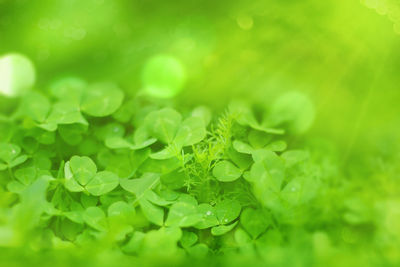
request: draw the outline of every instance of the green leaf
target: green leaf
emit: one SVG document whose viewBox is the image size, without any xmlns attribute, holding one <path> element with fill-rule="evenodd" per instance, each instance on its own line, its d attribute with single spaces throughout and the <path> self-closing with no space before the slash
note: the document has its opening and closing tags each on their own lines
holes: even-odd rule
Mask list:
<svg viewBox="0 0 400 267">
<path fill-rule="evenodd" d="M 278 152 L 284 151 L 287 147 L 287 146 L 286 142 L 282 141 L 283 140 L 279 140 L 274 142 L 273 142 L 269 144 L 265 147 L 265 149 L 273 151 Z"/>
<path fill-rule="evenodd" d="M 183 193 L 181 193 L 178 198 L 177 201 L 178 202 L 183 202 L 187 203 L 191 205 L 197 206 L 198 204 L 198 203 L 195 197 L 191 195 Z"/>
<path fill-rule="evenodd" d="M 110 115 L 116 111 L 121 105 L 124 98 L 124 93 L 114 83 L 98 83 L 89 85 L 83 96 L 81 104 L 81 108 L 83 112 L 89 115 L 96 117 L 104 117 Z"/>
<path fill-rule="evenodd" d="M 20 153 L 21 152 L 21 148 L 17 145 L 8 143 L 0 143 L 0 160 L 2 160 L 6 163 L 11 163 L 11 161 L 15 159 Z"/>
<path fill-rule="evenodd" d="M 1 163 L 0 164 L 0 171 L 6 170 L 8 167 L 8 165 Z"/>
<path fill-rule="evenodd" d="M 250 154 L 246 154 L 240 153 L 233 149 L 233 147 L 231 147 L 225 151 L 225 153 L 226 157 L 230 158 L 231 161 L 242 171 L 247 169 L 253 164 L 253 160 L 251 155 Z"/>
<path fill-rule="evenodd" d="M 44 123 L 38 124 L 37 126 L 42 129 L 50 132 L 53 132 L 57 130 L 57 124 L 54 122 L 49 122 L 51 123 L 46 122 Z"/>
<path fill-rule="evenodd" d="M 142 211 L 145 216 L 150 222 L 160 226 L 162 226 L 164 221 L 164 210 L 161 208 L 153 204 L 146 199 L 144 198 L 140 198 L 139 201 L 140 206 Z"/>
<path fill-rule="evenodd" d="M 102 209 L 98 207 L 88 207 L 83 214 L 83 219 L 86 224 L 95 229 L 100 231 L 104 231 L 105 230 L 107 226 L 106 221 L 106 216 Z"/>
<path fill-rule="evenodd" d="M 67 218 L 73 222 L 80 224 L 83 224 L 84 222 L 84 210 L 73 210 L 75 211 L 64 212 L 63 215 Z"/>
<path fill-rule="evenodd" d="M 136 130 L 133 135 L 133 142 L 137 144 L 140 144 L 144 142 L 150 138 L 150 133 L 149 133 L 145 124 L 141 124 Z"/>
<path fill-rule="evenodd" d="M 279 206 L 280 201 L 279 197 L 283 181 L 285 177 L 285 168 L 284 161 L 278 156 L 274 152 L 266 150 L 259 150 L 258 156 L 253 155 L 256 161 L 253 165 L 250 171 L 249 180 L 253 185 L 253 190 L 256 197 L 266 206 L 271 208 Z"/>
<path fill-rule="evenodd" d="M 83 139 L 83 135 L 87 130 L 87 125 L 79 124 L 69 124 L 67 125 L 62 125 L 58 126 L 58 131 L 63 140 L 68 144 L 74 146 L 79 144 Z"/>
<path fill-rule="evenodd" d="M 177 202 L 172 205 L 169 211 L 167 219 L 165 223 L 167 227 L 168 226 L 188 227 L 196 225 L 202 218 L 202 214 L 198 213 L 197 206 L 190 203 L 184 202 Z"/>
<path fill-rule="evenodd" d="M 106 140 L 107 138 L 116 137 L 120 137 L 122 138 L 125 134 L 126 131 L 124 125 L 114 122 L 110 122 L 96 130 L 95 134 L 98 139 L 102 140 Z"/>
<path fill-rule="evenodd" d="M 211 205 L 204 203 L 203 203 L 198 206 L 198 212 L 202 215 L 201 219 L 195 226 L 195 228 L 202 229 L 210 228 L 219 224 L 219 222 L 216 216 L 215 209 Z"/>
<path fill-rule="evenodd" d="M 51 131 L 54 127 L 54 125 L 61 124 L 71 124 L 75 123 L 88 124 L 88 123 L 82 115 L 79 107 L 75 104 L 68 102 L 57 102 L 53 107 L 45 123 L 40 126 Z"/>
<path fill-rule="evenodd" d="M 112 137 L 110 137 L 105 140 L 105 145 L 109 148 L 114 149 L 129 148 L 133 145 L 122 137 L 114 136 Z"/>
<path fill-rule="evenodd" d="M 213 170 L 213 174 L 217 179 L 218 180 L 222 182 L 231 182 L 236 180 L 242 175 L 242 171 L 238 168 L 232 163 L 228 161 L 224 160 L 219 162 L 214 166 Z"/>
<path fill-rule="evenodd" d="M 237 100 L 233 101 L 229 104 L 229 110 L 233 115 L 238 123 L 242 125 L 257 125 L 258 123 L 252 111 L 250 106 L 246 103 L 242 101 Z"/>
<path fill-rule="evenodd" d="M 7 185 L 7 190 L 11 192 L 19 194 L 23 192 L 26 188 L 26 185 L 20 182 L 13 180 L 14 181 L 10 181 Z"/>
<path fill-rule="evenodd" d="M 283 124 L 287 125 L 290 131 L 294 133 L 299 134 L 306 132 L 311 126 L 315 118 L 315 108 L 312 102 L 309 97 L 300 92 L 288 92 L 277 99 L 275 103 L 271 106 L 271 112 L 267 119 L 265 123 L 274 127 L 276 126 L 280 126 Z"/>
<path fill-rule="evenodd" d="M 179 168 L 180 166 L 180 162 L 176 157 L 168 159 L 162 160 L 150 159 L 152 158 L 150 158 L 146 160 L 140 168 L 141 172 L 153 172 L 162 174 L 166 174 L 171 172 Z"/>
<path fill-rule="evenodd" d="M 273 137 L 269 134 L 261 131 L 255 130 L 250 130 L 247 137 L 248 141 L 252 148 L 259 149 L 264 147 L 269 143 L 270 143 Z"/>
<path fill-rule="evenodd" d="M 209 249 L 207 245 L 205 244 L 197 244 L 195 245 L 188 248 L 187 247 L 187 251 L 189 255 L 198 259 L 203 259 L 207 256 Z"/>
<path fill-rule="evenodd" d="M 239 215 L 241 210 L 241 206 L 239 202 L 236 200 L 232 200 L 226 199 L 216 204 L 214 208 L 215 210 L 215 214 L 220 224 L 227 224 L 231 222 L 236 219 Z"/>
<path fill-rule="evenodd" d="M 133 144 L 121 137 L 110 137 L 105 140 L 105 145 L 109 148 L 114 149 L 118 149 L 127 148 L 133 150 L 137 150 L 145 148 L 151 145 L 157 141 L 155 138 L 153 138 L 146 140 L 139 144 Z"/>
<path fill-rule="evenodd" d="M 73 176 L 81 185 L 85 185 L 93 178 L 97 171 L 97 168 L 95 164 L 89 157 L 83 156 L 73 156 L 70 160 L 70 166 Z"/>
<path fill-rule="evenodd" d="M 198 241 L 198 237 L 195 233 L 188 231 L 182 231 L 182 236 L 180 240 L 180 244 L 181 244 L 183 248 L 188 248 L 192 246 Z"/>
<path fill-rule="evenodd" d="M 136 253 L 138 252 L 142 244 L 143 240 L 145 236 L 145 233 L 137 231 L 135 231 L 129 241 L 122 247 L 122 251 L 125 253 L 131 254 Z"/>
<path fill-rule="evenodd" d="M 64 184 L 65 188 L 72 192 L 80 192 L 84 191 L 84 189 L 73 177 L 70 166 L 70 162 L 66 162 L 64 168 L 64 172 L 65 180 Z"/>
<path fill-rule="evenodd" d="M 60 100 L 67 101 L 79 106 L 83 93 L 87 86 L 87 83 L 83 80 L 77 77 L 66 77 L 58 80 L 52 83 L 50 87 L 50 91 L 53 96 Z"/>
<path fill-rule="evenodd" d="M 238 140 L 234 140 L 232 144 L 234 149 L 238 152 L 246 154 L 252 154 L 254 150 L 250 145 Z"/>
<path fill-rule="evenodd" d="M 9 167 L 12 168 L 19 165 L 23 163 L 28 159 L 27 155 L 21 155 L 14 159 L 9 163 Z"/>
<path fill-rule="evenodd" d="M 147 115 L 144 122 L 150 134 L 159 140 L 165 143 L 171 143 L 175 137 L 181 123 L 182 117 L 178 112 L 173 109 L 169 108 L 165 108 L 157 111 L 154 111 Z"/>
<path fill-rule="evenodd" d="M 191 115 L 192 117 L 196 117 L 201 118 L 205 126 L 207 126 L 211 121 L 212 117 L 212 113 L 210 109 L 208 107 L 204 106 L 198 106 L 192 110 Z"/>
<path fill-rule="evenodd" d="M 252 239 L 243 229 L 239 228 L 237 228 L 234 234 L 235 241 L 237 242 L 240 247 L 240 249 L 243 249 L 243 247 L 251 245 L 252 241 Z"/>
<path fill-rule="evenodd" d="M 46 199 L 46 195 L 49 184 L 49 177 L 41 176 L 30 185 L 25 188 L 20 194 L 20 201 L 18 205 L 14 206 L 12 219 L 14 229 L 18 229 L 19 234 L 27 234 L 40 225 L 41 220 L 41 216 L 47 208 L 49 204 Z"/>
<path fill-rule="evenodd" d="M 165 199 L 158 194 L 156 193 L 152 190 L 147 190 L 145 193 L 144 197 L 152 203 L 157 205 L 160 206 L 165 206 L 169 205 L 173 203 L 173 201 L 170 201 Z"/>
<path fill-rule="evenodd" d="M 16 170 L 14 174 L 15 176 L 22 184 L 27 185 L 31 184 L 35 179 L 37 173 L 36 168 L 32 167 L 25 167 L 27 168 L 23 168 Z"/>
<path fill-rule="evenodd" d="M 102 171 L 95 174 L 95 175 L 87 184 L 85 187 L 87 191 L 91 194 L 95 196 L 99 196 L 108 193 L 117 187 L 119 183 L 119 179 L 117 175 L 111 172 L 107 171 Z"/>
<path fill-rule="evenodd" d="M 135 213 L 136 213 L 134 207 L 123 201 L 117 201 L 115 202 L 109 206 L 107 211 L 108 217 L 117 217 L 119 220 L 123 220 L 127 222 L 127 223 L 133 220 Z"/>
<path fill-rule="evenodd" d="M 244 126 L 248 126 L 256 130 L 271 134 L 283 134 L 285 130 L 272 128 L 270 127 L 266 127 L 260 124 L 255 117 L 253 112 L 251 106 L 244 102 L 245 101 L 241 101 L 235 100 L 237 101 L 232 101 L 229 106 L 229 110 L 230 112 L 239 124 Z"/>
<path fill-rule="evenodd" d="M 121 151 L 109 151 L 103 150 L 98 154 L 98 158 L 99 164 L 105 168 L 106 170 L 111 171 L 117 174 L 121 178 L 131 178 L 135 174 L 138 169 L 148 157 L 150 150 L 148 149 L 144 149 L 140 150 L 132 151 L 127 150 Z"/>
<path fill-rule="evenodd" d="M 47 97 L 46 98 L 43 94 L 33 91 L 32 91 L 22 98 L 21 104 L 20 107 L 21 111 L 24 115 L 29 117 L 38 122 L 44 122 L 50 110 L 51 106 L 49 101 Z"/>
<path fill-rule="evenodd" d="M 167 147 L 161 150 L 154 153 L 150 154 L 150 158 L 158 160 L 164 160 L 172 158 L 176 156 L 176 153 L 174 152 L 172 147 L 168 146 Z"/>
<path fill-rule="evenodd" d="M 310 156 L 308 152 L 307 151 L 297 150 L 291 150 L 283 153 L 281 157 L 285 160 L 285 164 L 287 167 L 291 167 L 299 163 L 306 161 Z"/>
<path fill-rule="evenodd" d="M 121 187 L 125 190 L 135 194 L 137 199 L 138 199 L 142 198 L 147 190 L 150 190 L 156 186 L 159 182 L 160 178 L 159 174 L 151 173 L 145 173 L 141 178 L 131 179 L 121 179 L 120 182 Z"/>
<path fill-rule="evenodd" d="M 136 198 L 135 202 L 138 202 L 145 217 L 151 222 L 158 225 L 163 225 L 164 217 L 164 212 L 162 208 L 158 207 L 149 201 L 147 198 L 154 200 L 154 198 L 149 197 L 148 191 L 149 191 L 159 183 L 160 179 L 159 174 L 149 173 L 145 173 L 141 178 L 131 179 L 121 179 L 120 184 L 123 189 L 132 193 L 135 194 Z"/>
<path fill-rule="evenodd" d="M 260 236 L 263 232 L 265 232 L 271 223 L 270 219 L 266 213 L 262 210 L 259 209 L 247 208 L 242 213 L 240 217 L 240 222 L 244 229 L 250 234 L 253 239 L 255 239 Z"/>
<path fill-rule="evenodd" d="M 211 229 L 211 234 L 215 236 L 220 236 L 225 234 L 230 231 L 236 226 L 238 222 L 237 221 L 229 225 L 224 225 L 216 226 L 212 228 Z"/>
<path fill-rule="evenodd" d="M 183 121 L 178 130 L 174 141 L 179 147 L 184 146 L 190 146 L 200 142 L 201 141 L 205 138 L 206 134 L 206 130 L 204 122 L 201 118 L 197 117 L 190 117 Z"/>
<path fill-rule="evenodd" d="M 314 198 L 319 187 L 319 181 L 314 177 L 310 175 L 305 177 L 299 176 L 291 180 L 284 188 L 281 193 L 281 196 L 284 201 L 286 201 L 292 205 L 299 205 L 304 204 L 313 198 Z"/>
<path fill-rule="evenodd" d="M 240 251 L 245 254 L 248 255 L 255 256 L 257 255 L 255 249 L 254 245 L 254 241 L 252 239 L 243 229 L 239 228 L 238 227 L 234 233 L 234 238 L 239 247 Z"/>
<path fill-rule="evenodd" d="M 183 187 L 186 179 L 186 176 L 184 172 L 178 169 L 166 174 L 165 174 L 161 176 L 161 183 L 165 185 L 169 187 L 167 188 L 174 189 L 178 189 Z"/>
<path fill-rule="evenodd" d="M 97 206 L 98 202 L 98 197 L 86 194 L 81 194 L 80 196 L 80 200 L 83 207 L 85 208 L 93 206 Z"/>
</svg>

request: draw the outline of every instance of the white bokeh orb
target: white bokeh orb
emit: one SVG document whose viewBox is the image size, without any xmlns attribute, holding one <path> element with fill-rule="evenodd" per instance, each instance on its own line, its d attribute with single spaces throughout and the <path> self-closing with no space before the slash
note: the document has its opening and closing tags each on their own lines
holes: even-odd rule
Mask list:
<svg viewBox="0 0 400 267">
<path fill-rule="evenodd" d="M 24 55 L 15 53 L 11 53 L 0 57 L 0 94 L 10 97 L 17 97 L 24 94 L 31 89 L 34 84 L 36 79 L 35 68 L 31 60 Z"/>
</svg>

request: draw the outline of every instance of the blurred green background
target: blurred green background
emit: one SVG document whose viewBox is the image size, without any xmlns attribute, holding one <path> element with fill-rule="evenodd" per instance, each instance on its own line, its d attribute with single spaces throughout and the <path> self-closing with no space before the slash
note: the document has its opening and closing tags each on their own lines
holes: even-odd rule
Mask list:
<svg viewBox="0 0 400 267">
<path fill-rule="evenodd" d="M 222 109 L 231 98 L 238 96 L 249 98 L 253 101 L 268 104 L 275 95 L 287 90 L 298 90 L 307 92 L 318 108 L 317 120 L 313 129 L 316 133 L 333 138 L 351 151 L 355 144 L 369 142 L 375 146 L 377 139 L 399 138 L 399 98 L 400 36 L 395 33 L 392 22 L 385 16 L 380 15 L 357 0 L 320 1 L 316 0 L 224 1 L 159 1 L 63 0 L 57 1 L 1 0 L 0 5 L 0 54 L 19 52 L 31 58 L 37 68 L 38 78 L 36 87 L 43 90 L 58 77 L 69 75 L 79 76 L 91 81 L 108 79 L 116 81 L 129 93 L 134 94 L 142 88 L 141 73 L 148 59 L 159 54 L 169 54 L 181 62 L 186 74 L 186 81 L 183 91 L 173 100 L 183 105 L 206 104 Z"/>
<path fill-rule="evenodd" d="M 12 52 L 22 53 L 30 58 L 36 66 L 37 76 L 36 89 L 46 90 L 52 82 L 63 76 L 77 76 L 92 81 L 111 80 L 118 83 L 128 94 L 135 95 L 143 89 L 143 71 L 148 61 L 159 55 L 170 55 L 182 65 L 185 77 L 183 89 L 175 98 L 167 100 L 182 108 L 202 104 L 210 106 L 217 111 L 222 111 L 232 98 L 245 98 L 256 104 L 267 105 L 285 91 L 302 91 L 310 97 L 317 107 L 317 118 L 307 136 L 328 138 L 337 148 L 339 161 L 343 164 L 343 170 L 358 192 L 370 203 L 385 202 L 387 213 L 396 224 L 392 229 L 400 241 L 400 213 L 395 204 L 400 202 L 399 176 L 400 104 L 400 35 L 396 33 L 398 17 L 391 10 L 399 7 L 394 0 L 253 0 L 216 1 L 94 0 L 0 0 L 0 56 Z M 0 99 L 1 106 L 12 105 L 12 100 Z M 398 257 L 395 247 L 390 247 L 389 256 Z"/>
</svg>

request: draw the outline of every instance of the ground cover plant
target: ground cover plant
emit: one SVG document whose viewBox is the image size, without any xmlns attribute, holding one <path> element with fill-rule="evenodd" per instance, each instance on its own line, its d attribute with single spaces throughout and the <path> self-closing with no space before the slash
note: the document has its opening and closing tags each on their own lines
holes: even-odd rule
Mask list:
<svg viewBox="0 0 400 267">
<path fill-rule="evenodd" d="M 0 0 L 0 266 L 334 266 L 400 266 L 400 121 L 399 28 L 399 0 L 254 0 L 214 1 L 62 0 L 54 1 Z"/>
<path fill-rule="evenodd" d="M 160 107 L 140 98 L 124 99 L 124 92 L 112 83 L 89 84 L 77 78 L 67 78 L 54 83 L 47 95 L 33 90 L 20 98 L 18 107 L 10 117 L 2 117 L 1 168 L 4 208 L 1 245 L 8 247 L 32 247 L 39 250 L 44 248 L 102 246 L 115 249 L 127 255 L 165 257 L 174 259 L 187 255 L 200 259 L 212 255 L 222 255 L 237 248 L 253 255 L 275 241 L 281 243 L 285 233 L 280 231 L 280 225 L 296 223 L 309 211 L 307 207 L 330 177 L 323 171 L 318 159 L 305 150 L 288 150 L 285 136 L 307 130 L 314 117 L 313 105 L 306 97 L 298 93 L 289 93 L 279 98 L 271 108 L 259 111 L 261 119 L 257 119 L 252 107 L 245 102 L 233 101 L 222 114 L 216 116 L 206 107 L 200 106 L 182 113 L 170 107 Z M 236 244 L 230 244 L 226 237 L 231 238 Z M 299 99 L 293 106 L 293 98 Z"/>
<path fill-rule="evenodd" d="M 298 260 L 302 264 L 326 263 L 326 257 L 333 255 L 328 241 L 336 236 L 336 231 L 345 231 L 334 210 L 345 209 L 342 220 L 350 225 L 364 222 L 368 232 L 368 208 L 356 198 L 341 203 L 340 199 L 346 194 L 346 187 L 338 178 L 339 173 L 333 150 L 322 141 L 314 143 L 291 141 L 310 127 L 315 115 L 314 104 L 304 95 L 295 91 L 283 94 L 269 107 L 255 107 L 241 100 L 232 101 L 221 114 L 215 114 L 203 105 L 182 111 L 153 102 L 147 97 L 127 98 L 121 89 L 112 83 L 99 83 L 89 84 L 78 78 L 65 78 L 53 84 L 46 93 L 31 91 L 20 98 L 17 107 L 10 116 L 3 116 L 1 121 L 2 133 L 0 147 L 2 197 L 1 230 L 1 246 L 12 251 L 16 247 L 28 255 L 34 251 L 51 251 L 55 253 L 72 253 L 76 258 L 79 250 L 85 251 L 94 260 L 101 264 L 101 256 L 107 255 L 110 260 L 124 256 L 125 262 L 143 261 L 147 264 L 184 264 L 186 260 L 199 261 L 213 258 L 228 259 L 232 257 L 238 264 L 248 261 L 258 264 L 290 264 Z M 299 251 L 303 254 L 301 259 L 287 260 L 286 255 Z"/>
</svg>

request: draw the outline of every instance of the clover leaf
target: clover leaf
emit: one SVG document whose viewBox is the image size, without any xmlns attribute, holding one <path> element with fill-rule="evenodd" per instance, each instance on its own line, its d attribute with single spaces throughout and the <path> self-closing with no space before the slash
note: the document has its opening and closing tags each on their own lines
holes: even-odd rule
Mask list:
<svg viewBox="0 0 400 267">
<path fill-rule="evenodd" d="M 35 121 L 40 122 L 44 122 L 51 108 L 51 106 L 50 102 L 47 97 L 40 93 L 33 91 L 28 93 L 28 94 L 24 96 L 21 102 L 20 109 L 23 114 L 31 118 Z"/>
<path fill-rule="evenodd" d="M 206 134 L 206 130 L 204 122 L 205 121 L 198 117 L 190 117 L 188 118 L 182 122 L 176 134 L 174 141 L 179 147 L 184 146 L 190 146 L 195 144 L 199 142 L 205 138 Z"/>
<path fill-rule="evenodd" d="M 72 173 L 74 177 L 81 185 L 85 185 L 93 178 L 97 171 L 97 167 L 95 163 L 88 157 L 84 156 L 80 157 L 81 156 L 74 156 L 70 159 L 69 164 Z"/>
<path fill-rule="evenodd" d="M 236 219 L 239 215 L 241 210 L 241 206 L 239 202 L 236 200 L 231 200 L 227 199 L 220 202 L 215 205 L 215 213 L 217 218 L 221 225 L 222 224 L 227 224 L 231 222 Z"/>
<path fill-rule="evenodd" d="M 194 226 L 199 229 L 204 229 L 209 228 L 215 226 L 219 224 L 219 220 L 218 220 L 215 212 L 215 208 L 210 205 L 206 203 L 203 203 L 198 206 L 198 211 L 202 216 L 201 220 Z"/>
<path fill-rule="evenodd" d="M 133 221 L 135 213 L 136 213 L 134 207 L 126 202 L 124 201 L 117 201 L 113 203 L 108 207 L 107 212 L 108 217 L 113 217 L 119 220 L 123 220 L 124 222 L 129 223 Z"/>
<path fill-rule="evenodd" d="M 169 210 L 168 216 L 166 222 L 165 221 L 166 226 L 170 226 L 187 227 L 195 225 L 201 220 L 202 216 L 198 211 L 197 206 L 197 205 L 191 203 L 183 202 L 177 202 L 172 205 Z"/>
<path fill-rule="evenodd" d="M 113 149 L 118 149 L 127 148 L 133 150 L 139 150 L 147 147 L 153 144 L 157 141 L 155 138 L 151 138 L 142 142 L 138 144 L 133 144 L 121 137 L 110 137 L 105 140 L 105 145 L 110 148 Z"/>
<path fill-rule="evenodd" d="M 0 143 L 0 159 L 5 162 L 8 163 L 9 163 L 13 160 L 21 153 L 21 149 L 18 145 L 7 143 Z"/>
<path fill-rule="evenodd" d="M 184 248 L 188 248 L 192 246 L 198 241 L 198 237 L 195 233 L 188 231 L 182 231 L 182 236 L 180 240 L 180 243 Z"/>
<path fill-rule="evenodd" d="M 115 174 L 111 172 L 107 171 L 103 171 L 95 174 L 93 178 L 87 183 L 85 187 L 87 191 L 91 194 L 95 196 L 99 196 L 107 193 L 111 191 L 116 188 L 119 184 L 119 177 Z"/>
<path fill-rule="evenodd" d="M 44 123 L 39 126 L 50 131 L 51 131 L 56 129 L 56 125 L 61 124 L 71 124 L 75 123 L 88 124 L 85 118 L 81 114 L 79 106 L 76 104 L 64 101 L 65 102 L 58 102 L 54 104 L 51 111 L 49 115 Z"/>
<path fill-rule="evenodd" d="M 28 159 L 27 155 L 20 155 L 21 151 L 21 149 L 18 145 L 9 143 L 0 143 L 0 170 L 4 170 L 8 168 L 12 168 L 19 165 L 23 163 Z"/>
<path fill-rule="evenodd" d="M 234 181 L 240 177 L 242 175 L 242 171 L 238 168 L 232 163 L 224 160 L 219 162 L 214 166 L 213 170 L 213 174 L 216 179 L 222 182 L 230 182 Z"/>
<path fill-rule="evenodd" d="M 83 214 L 83 219 L 85 223 L 97 230 L 101 231 L 105 231 L 107 228 L 106 216 L 102 209 L 98 207 L 88 207 Z"/>
<path fill-rule="evenodd" d="M 80 192 L 85 190 L 89 193 L 94 196 L 100 196 L 108 193 L 115 189 L 119 184 L 119 177 L 114 173 L 109 171 L 105 171 L 97 172 L 97 167 L 95 163 L 88 157 L 84 156 L 74 156 L 64 165 L 65 186 L 69 191 L 74 192 Z"/>
<path fill-rule="evenodd" d="M 244 229 L 250 234 L 253 239 L 255 239 L 259 236 L 264 232 L 265 232 L 271 223 L 270 219 L 267 214 L 263 210 L 259 209 L 247 208 L 241 214 L 240 218 L 240 222 Z"/>
<path fill-rule="evenodd" d="M 80 78 L 76 77 L 64 77 L 53 82 L 50 86 L 50 94 L 59 100 L 63 100 L 78 105 L 80 104 L 83 93 L 87 86 L 86 82 Z"/>
<path fill-rule="evenodd" d="M 311 100 L 307 96 L 302 93 L 298 92 L 289 92 L 279 97 L 274 103 L 271 108 L 271 112 L 265 123 L 274 126 L 272 127 L 279 126 L 283 124 L 287 124 L 289 131 L 299 134 L 306 132 L 311 126 L 315 118 L 315 109 L 313 104 Z"/>
<path fill-rule="evenodd" d="M 229 110 L 233 115 L 238 123 L 242 125 L 251 127 L 253 129 L 260 131 L 262 131 L 269 134 L 284 134 L 284 130 L 282 129 L 267 127 L 264 126 L 259 123 L 253 113 L 251 106 L 246 103 L 242 101 L 232 101 L 229 106 Z"/>
<path fill-rule="evenodd" d="M 233 223 L 228 225 L 221 225 L 213 227 L 211 230 L 212 235 L 216 236 L 220 236 L 225 234 L 230 231 L 236 226 L 238 222 L 237 221 Z"/>
<path fill-rule="evenodd" d="M 145 173 L 142 177 L 134 179 L 121 179 L 120 182 L 121 187 L 125 190 L 132 193 L 136 196 L 136 202 L 138 202 L 141 207 L 141 209 L 145 216 L 149 221 L 158 225 L 162 225 L 164 220 L 164 214 L 163 209 L 153 204 L 150 200 L 151 198 L 146 193 L 154 188 L 158 184 L 160 180 L 160 175 L 153 173 Z"/>
<path fill-rule="evenodd" d="M 150 134 L 155 137 L 159 140 L 167 144 L 172 142 L 178 130 L 181 123 L 182 117 L 178 112 L 173 109 L 169 108 L 165 108 L 157 111 L 154 111 L 147 115 L 144 122 Z"/>
<path fill-rule="evenodd" d="M 124 98 L 124 94 L 122 90 L 112 83 L 106 82 L 101 83 L 97 83 L 89 85 L 87 89 L 86 89 L 82 98 L 81 106 L 81 110 L 85 113 L 91 116 L 98 117 L 104 117 L 110 115 L 116 111 L 121 105 Z"/>
</svg>

